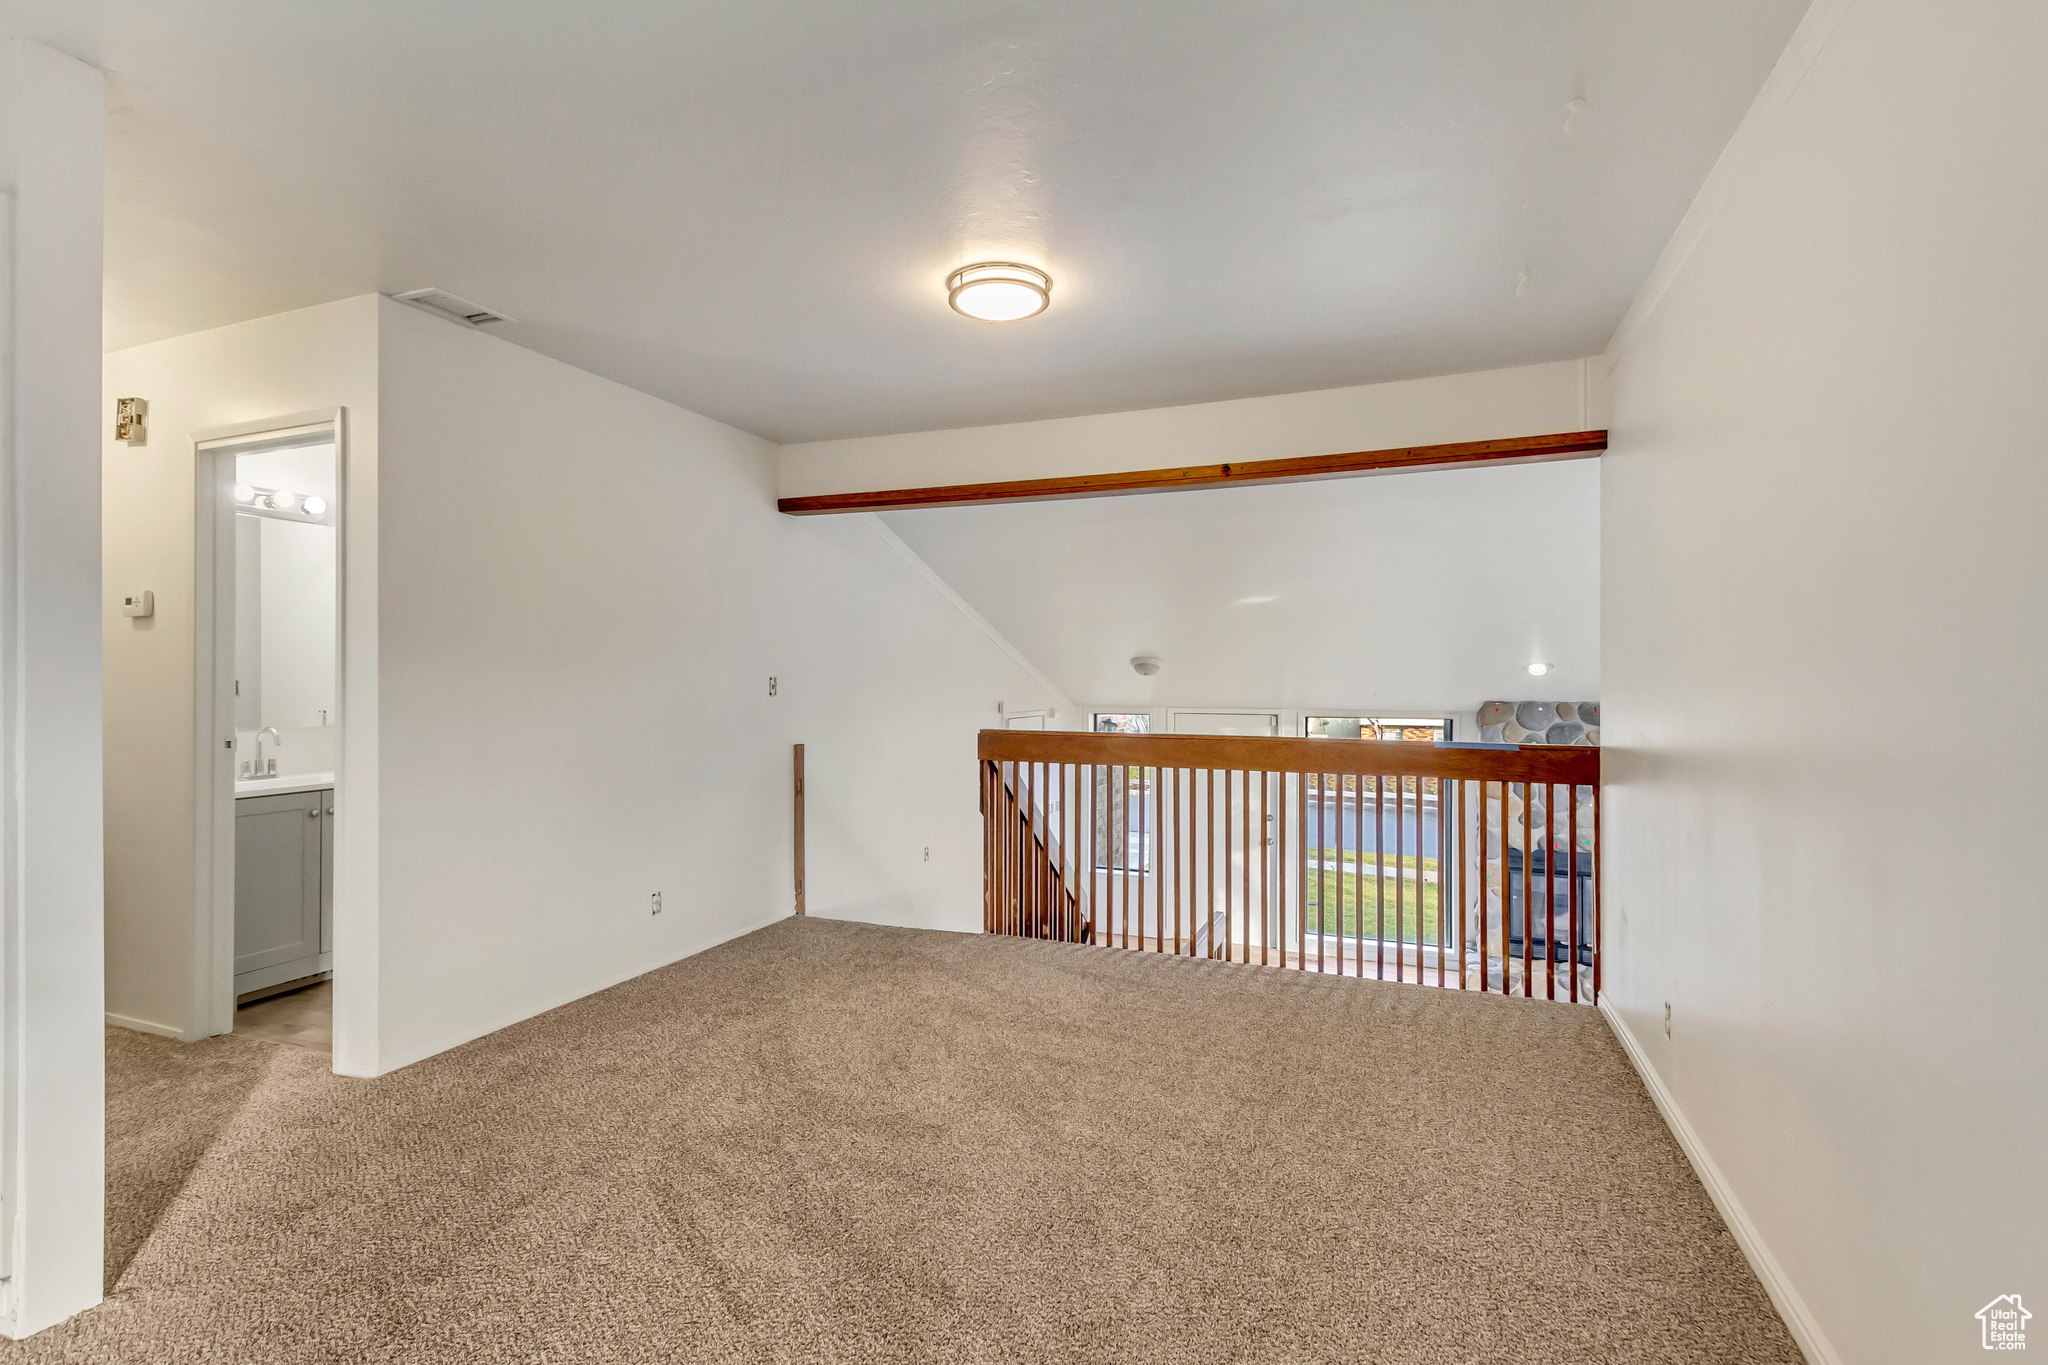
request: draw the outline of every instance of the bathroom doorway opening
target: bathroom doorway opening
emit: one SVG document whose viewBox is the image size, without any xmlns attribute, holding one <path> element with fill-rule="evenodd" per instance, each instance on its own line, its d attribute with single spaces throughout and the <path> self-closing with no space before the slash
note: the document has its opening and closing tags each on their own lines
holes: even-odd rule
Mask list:
<svg viewBox="0 0 2048 1365">
<path fill-rule="evenodd" d="M 343 455 L 337 418 L 198 443 L 201 582 L 197 662 L 201 744 L 199 826 L 204 882 L 196 909 L 201 918 L 203 1012 L 212 1032 L 240 1032 L 333 1054 L 332 999 L 337 923 L 335 885 L 345 806 L 342 755 Z"/>
</svg>

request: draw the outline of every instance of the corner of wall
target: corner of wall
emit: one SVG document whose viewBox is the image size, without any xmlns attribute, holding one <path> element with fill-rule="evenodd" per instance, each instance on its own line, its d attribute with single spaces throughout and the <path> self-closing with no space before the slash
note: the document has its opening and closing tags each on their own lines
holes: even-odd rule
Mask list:
<svg viewBox="0 0 2048 1365">
<path fill-rule="evenodd" d="M 1646 1051 L 1609 997 L 1604 996 L 1597 1006 L 1646 1087 L 1659 1111 L 1805 1357 L 1811 1365 L 1843 1365 L 1842 1358 L 1832 1345 L 1804 1300 L 1780 1266 L 1712 1156 L 1649 1059 Z"/>
</svg>

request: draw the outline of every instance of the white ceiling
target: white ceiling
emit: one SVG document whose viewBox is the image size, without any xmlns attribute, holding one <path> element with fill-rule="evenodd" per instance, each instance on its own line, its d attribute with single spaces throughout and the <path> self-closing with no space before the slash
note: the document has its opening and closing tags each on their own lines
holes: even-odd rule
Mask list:
<svg viewBox="0 0 2048 1365">
<path fill-rule="evenodd" d="M 1270 487 L 886 513 L 886 524 L 1067 695 L 1085 704 L 1363 707 L 1384 710 L 1467 711 L 1492 698 L 1582 700 L 1599 698 L 1599 460 L 1385 476 Z M 1142 653 L 1164 660 L 1157 676 L 1141 679 L 1128 662 Z M 1528 662 L 1554 665 L 1541 680 L 1526 674 Z"/>
<path fill-rule="evenodd" d="M 115 348 L 362 292 L 440 286 L 522 319 L 501 332 L 520 343 L 782 442 L 1005 421 L 1309 389 L 1578 356 L 1600 350 L 1790 33 L 1807 0 L 1290 0 L 671 0 L 580 5 L 526 1 L 0 0 L 0 31 L 36 36 L 111 72 L 107 344 Z M 1058 281 L 1051 312 L 995 329 L 950 314 L 940 284 L 952 266 L 992 255 L 1043 264 Z"/>
</svg>

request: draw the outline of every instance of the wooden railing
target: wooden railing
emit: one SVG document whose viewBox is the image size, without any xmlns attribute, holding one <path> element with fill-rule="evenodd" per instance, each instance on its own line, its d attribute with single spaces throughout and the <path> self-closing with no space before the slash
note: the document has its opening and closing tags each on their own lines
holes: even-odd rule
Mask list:
<svg viewBox="0 0 2048 1365">
<path fill-rule="evenodd" d="M 984 834 L 985 926 L 987 932 L 1586 1002 L 1597 1001 L 1600 982 L 1599 749 L 1239 737 L 1151 736 L 988 730 L 978 740 Z"/>
</svg>

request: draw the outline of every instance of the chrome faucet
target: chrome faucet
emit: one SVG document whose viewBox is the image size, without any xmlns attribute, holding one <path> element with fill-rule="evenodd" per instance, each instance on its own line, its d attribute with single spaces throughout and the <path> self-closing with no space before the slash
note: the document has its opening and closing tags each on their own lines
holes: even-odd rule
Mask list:
<svg viewBox="0 0 2048 1365">
<path fill-rule="evenodd" d="M 282 743 L 281 735 L 275 727 L 265 727 L 258 731 L 255 737 L 257 749 L 256 756 L 255 776 L 260 777 L 275 775 L 275 758 L 270 758 L 267 770 L 263 754 L 263 740 L 265 735 L 270 736 L 275 746 L 281 747 Z"/>
</svg>

